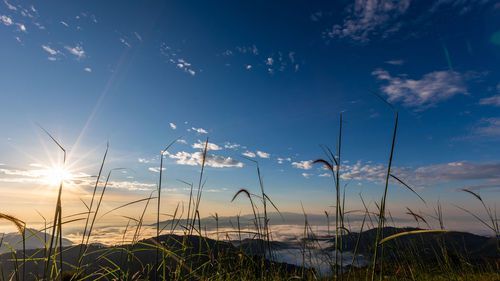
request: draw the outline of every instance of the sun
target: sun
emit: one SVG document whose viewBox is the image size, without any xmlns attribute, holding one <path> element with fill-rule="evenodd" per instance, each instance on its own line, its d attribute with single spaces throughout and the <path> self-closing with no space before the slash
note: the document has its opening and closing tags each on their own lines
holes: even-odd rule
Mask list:
<svg viewBox="0 0 500 281">
<path fill-rule="evenodd" d="M 73 177 L 72 173 L 67 169 L 62 166 L 53 166 L 51 167 L 47 167 L 47 168 L 43 170 L 43 180 L 46 184 L 51 185 L 59 185 L 61 182 L 66 183 L 72 179 Z"/>
</svg>

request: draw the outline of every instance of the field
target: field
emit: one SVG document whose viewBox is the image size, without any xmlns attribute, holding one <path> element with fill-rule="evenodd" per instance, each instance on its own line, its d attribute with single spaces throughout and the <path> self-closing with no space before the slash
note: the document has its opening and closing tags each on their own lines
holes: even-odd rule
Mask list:
<svg viewBox="0 0 500 281">
<path fill-rule="evenodd" d="M 471 218 L 479 221 L 491 230 L 492 237 L 485 237 L 462 232 L 445 230 L 440 204 L 435 207 L 436 214 L 435 218 L 426 218 L 408 208 L 408 214 L 428 227 L 428 229 L 391 227 L 391 217 L 386 211 L 389 179 L 393 178 L 408 189 L 408 194 L 424 201 L 413 188 L 391 174 L 391 165 L 398 128 L 398 112 L 396 116 L 386 178 L 385 190 L 381 197 L 377 213 L 370 212 L 367 208 L 359 213 L 364 217 L 359 233 L 348 229 L 347 216 L 351 212 L 340 180 L 342 143 L 342 115 L 340 121 L 337 147 L 335 151 L 325 147 L 325 157 L 313 162 L 317 165 L 323 165 L 333 176 L 335 215 L 324 214 L 331 223 L 333 235 L 318 237 L 308 223 L 308 215 L 304 212 L 303 237 L 296 246 L 302 257 L 302 263 L 293 265 L 280 262 L 277 253 L 287 246 L 273 239 L 272 226 L 269 222 L 271 216 L 282 216 L 278 208 L 266 193 L 257 161 L 257 175 L 260 185 L 260 194 L 253 194 L 243 188 L 234 195 L 233 200 L 248 200 L 253 213 L 245 217 L 254 224 L 252 231 L 240 228 L 240 215 L 236 216 L 234 231 L 219 230 L 219 224 L 223 221 L 216 214 L 213 218 L 217 226 L 216 239 L 208 238 L 199 214 L 199 208 L 203 193 L 205 160 L 207 153 L 208 138 L 205 144 L 198 186 L 190 185 L 190 199 L 186 215 L 181 215 L 177 208 L 168 221 L 160 221 L 163 155 L 175 141 L 169 144 L 162 152 L 158 190 L 148 198 L 139 201 L 147 202 L 139 219 L 130 218 L 120 244 L 108 246 L 90 243 L 111 172 L 105 178 L 101 173 L 106 160 L 106 151 L 95 184 L 93 196 L 85 212 L 62 217 L 61 194 L 65 186 L 61 180 L 53 220 L 46 223 L 45 229 L 35 230 L 26 228 L 24 222 L 9 214 L 0 214 L 2 219 L 9 221 L 17 227 L 19 240 L 3 244 L 3 253 L 0 257 L 1 280 L 296 280 L 500 280 L 499 260 L 500 254 L 499 226 L 496 210 L 491 209 L 479 195 L 469 190 L 462 190 L 483 205 L 487 218 L 471 213 Z M 70 246 L 63 242 L 62 229 L 75 220 L 85 220 L 81 243 Z M 141 230 L 145 227 L 143 219 L 150 206 L 155 206 L 157 223 L 149 226 L 156 228 L 156 237 L 140 239 Z M 25 242 L 36 238 L 42 247 L 27 250 Z M 430 229 L 428 219 L 436 219 L 442 227 L 438 229 Z M 65 149 L 47 132 L 56 145 L 65 153 Z M 135 200 L 112 211 L 140 202 Z M 132 235 L 131 239 L 124 238 Z"/>
</svg>

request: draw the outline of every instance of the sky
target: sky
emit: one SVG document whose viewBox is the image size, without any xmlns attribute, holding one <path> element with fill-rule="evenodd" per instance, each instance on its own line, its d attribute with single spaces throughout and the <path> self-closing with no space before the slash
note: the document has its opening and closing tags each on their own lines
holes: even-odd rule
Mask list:
<svg viewBox="0 0 500 281">
<path fill-rule="evenodd" d="M 53 212 L 63 156 L 59 148 L 43 130 L 48 131 L 67 151 L 63 197 L 64 213 L 68 215 L 84 211 L 108 142 L 109 150 L 104 166 L 104 175 L 111 173 L 103 204 L 103 211 L 156 194 L 161 151 L 171 142 L 176 141 L 164 154 L 162 213 L 172 214 L 177 205 L 186 206 L 190 187 L 181 181 L 198 186 L 204 145 L 208 137 L 208 154 L 204 176 L 205 183 L 200 211 L 203 218 L 212 215 L 226 216 L 250 213 L 249 203 L 242 196 L 231 203 L 232 196 L 242 187 L 254 193 L 259 192 L 256 162 L 260 168 L 266 192 L 281 211 L 313 214 L 332 213 L 335 196 L 332 176 L 321 165 L 313 165 L 311 161 L 326 157 L 321 146 L 337 150 L 340 118 L 342 113 L 341 185 L 346 187 L 346 210 L 362 209 L 361 195 L 372 211 L 382 196 L 396 113 L 373 93 L 378 93 L 399 111 L 399 119 L 392 173 L 410 185 L 426 200 L 426 205 L 397 181 L 389 181 L 388 207 L 394 217 L 408 222 L 407 208 L 427 216 L 433 215 L 438 201 L 443 205 L 447 227 L 482 233 L 488 231 L 460 208 L 464 208 L 480 216 L 486 215 L 479 201 L 461 189 L 477 192 L 492 209 L 500 196 L 500 4 L 486 0 L 435 1 L 391 0 L 319 1 L 147 1 L 29 1 L 1 0 L 0 5 L 0 151 L 0 212 L 12 214 L 29 223 L 39 223 Z M 139 217 L 145 205 L 143 201 L 100 218 L 102 225 L 125 225 L 125 216 Z M 154 211 L 151 207 L 146 214 L 147 220 L 154 221 Z"/>
</svg>

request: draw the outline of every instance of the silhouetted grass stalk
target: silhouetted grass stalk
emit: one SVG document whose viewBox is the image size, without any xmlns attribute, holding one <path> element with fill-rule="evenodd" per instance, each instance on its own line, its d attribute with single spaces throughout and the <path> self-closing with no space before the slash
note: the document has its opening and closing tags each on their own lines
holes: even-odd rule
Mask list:
<svg viewBox="0 0 500 281">
<path fill-rule="evenodd" d="M 49 267 L 51 252 L 54 245 L 54 239 L 55 237 L 57 242 L 57 236 L 62 235 L 62 228 L 61 224 L 62 224 L 61 218 L 62 208 L 62 203 L 61 199 L 64 180 L 65 179 L 61 179 L 59 186 L 55 212 L 52 230 L 52 234 L 50 243 L 46 259 L 44 270 L 43 279 L 46 280 L 48 268 Z M 62 170 L 64 170 L 66 166 L 66 151 L 54 137 L 46 130 L 42 127 L 40 127 L 53 141 L 63 152 L 63 159 Z M 59 255 L 61 268 L 61 274 L 58 274 L 62 281 L 62 268 L 63 264 L 62 251 L 62 244 L 60 247 L 60 251 Z M 54 251 L 56 251 L 57 246 L 56 244 Z M 56 224 L 57 226 L 57 235 L 56 232 Z M 55 255 L 54 257 L 54 263 L 55 261 Z M 56 266 L 56 264 L 53 265 Z"/>
<path fill-rule="evenodd" d="M 385 215 L 386 201 L 391 168 L 394 151 L 395 141 L 396 141 L 397 129 L 399 117 L 399 112 L 389 103 L 384 99 L 378 95 L 376 95 L 380 98 L 390 106 L 396 113 L 394 129 L 389 159 L 386 176 L 384 192 L 382 198 L 379 211 L 377 232 L 375 242 L 374 252 L 372 266 L 372 273 L 371 280 L 373 281 L 375 277 L 375 268 L 377 264 L 378 256 L 378 248 L 380 244 L 380 241 L 383 237 L 383 230 L 385 222 Z M 380 275 L 380 279 L 383 276 L 382 271 L 383 267 L 381 262 L 380 268 L 381 270 Z"/>
<path fill-rule="evenodd" d="M 160 233 L 160 215 L 161 199 L 162 179 L 163 165 L 164 155 L 171 146 L 181 138 L 179 137 L 166 146 L 164 150 L 161 151 L 160 158 L 159 180 L 158 188 L 157 211 L 156 235 L 157 239 L 159 239 Z M 155 265 L 156 270 L 158 270 L 157 266 L 160 264 L 159 261 L 159 250 L 157 247 L 156 252 L 156 267 Z M 155 280 L 157 280 L 157 274 L 155 274 Z"/>
</svg>

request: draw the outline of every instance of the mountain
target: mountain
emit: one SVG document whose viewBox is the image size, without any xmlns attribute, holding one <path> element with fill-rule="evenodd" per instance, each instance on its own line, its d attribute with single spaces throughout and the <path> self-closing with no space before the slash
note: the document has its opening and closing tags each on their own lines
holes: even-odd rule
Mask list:
<svg viewBox="0 0 500 281">
<path fill-rule="evenodd" d="M 437 258 L 443 256 L 445 253 L 452 256 L 474 258 L 500 258 L 500 251 L 498 247 L 500 239 L 493 237 L 487 237 L 464 232 L 457 232 L 443 232 L 414 234 L 398 237 L 383 244 L 384 246 L 384 256 L 392 258 L 408 258 L 417 257 L 425 259 L 430 258 Z M 341 237 L 343 251 L 354 251 L 358 242 L 357 253 L 369 254 L 373 253 L 374 245 L 378 229 L 374 228 L 360 233 L 352 233 Z M 381 233 L 383 237 L 387 237 L 399 233 L 410 231 L 422 230 L 418 228 L 405 228 L 385 227 Z M 335 246 L 333 246 L 326 250 L 333 251 Z M 339 238 L 339 246 L 341 245 Z"/>
<path fill-rule="evenodd" d="M 144 239 L 132 244 L 108 247 L 96 245 L 90 245 L 86 254 L 82 261 L 85 271 L 84 275 L 94 274 L 87 280 L 92 280 L 112 271 L 114 277 L 120 267 L 121 273 L 128 274 L 128 278 L 133 275 L 136 280 L 152 279 L 152 267 L 156 262 L 157 244 L 164 248 L 166 257 L 165 264 L 167 279 L 171 280 L 175 276 L 181 280 L 197 280 L 196 275 L 218 276 L 224 280 L 234 279 L 234 274 L 238 274 L 234 269 L 242 264 L 252 280 L 260 278 L 262 271 L 270 267 L 288 275 L 296 275 L 302 272 L 302 267 L 289 264 L 266 260 L 262 260 L 259 256 L 246 255 L 237 247 L 228 242 L 219 241 L 195 235 L 178 235 L 168 234 L 154 238 Z M 25 264 L 26 280 L 37 280 L 36 276 L 41 279 L 44 270 L 43 251 L 31 249 L 26 251 L 26 256 L 32 258 Z M 76 265 L 80 254 L 80 245 L 63 248 L 64 270 L 74 270 L 68 264 Z M 3 273 L 13 272 L 16 264 L 11 253 L 0 254 L 0 267 Z M 23 255 L 22 251 L 17 251 L 15 258 L 22 259 Z M 124 276 L 118 276 L 117 280 L 129 279 Z M 161 258 L 162 253 L 160 249 L 159 253 Z M 35 263 L 33 259 L 39 259 Z"/>
<path fill-rule="evenodd" d="M 51 235 L 47 233 L 40 232 L 34 229 L 26 229 L 25 234 L 26 238 L 25 241 L 25 245 L 26 249 L 37 249 L 45 247 L 45 241 L 47 241 L 46 244 L 50 243 Z M 0 254 L 10 250 L 10 248 L 17 250 L 23 250 L 22 238 L 23 239 L 22 235 L 17 232 L 12 232 L 14 233 L 0 234 Z M 70 246 L 73 244 L 70 240 L 62 238 L 62 242 L 64 247 Z"/>
</svg>

